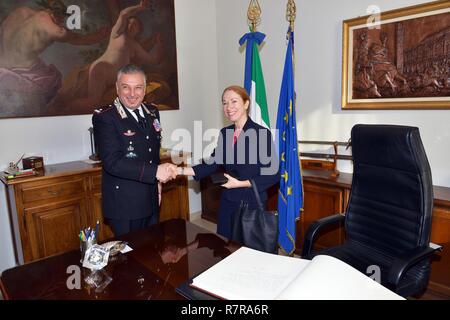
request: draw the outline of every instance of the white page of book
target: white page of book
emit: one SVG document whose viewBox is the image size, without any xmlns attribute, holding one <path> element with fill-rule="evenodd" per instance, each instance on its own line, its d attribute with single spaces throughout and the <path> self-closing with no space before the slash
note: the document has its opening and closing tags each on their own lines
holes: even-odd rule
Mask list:
<svg viewBox="0 0 450 320">
<path fill-rule="evenodd" d="M 225 299 L 236 300 L 246 299 L 251 300 L 273 300 L 285 289 L 310 262 L 309 260 L 305 260 L 265 253 L 244 247 L 242 247 L 195 278 L 194 277 L 192 285 Z"/>
<path fill-rule="evenodd" d="M 339 299 L 346 300 L 404 300 L 404 298 L 391 291 L 356 269 L 336 258 L 324 255 L 317 255 L 311 262 L 291 284 L 291 285 L 278 296 L 277 299 L 292 300 L 316 299 L 327 300 L 335 300 Z"/>
</svg>

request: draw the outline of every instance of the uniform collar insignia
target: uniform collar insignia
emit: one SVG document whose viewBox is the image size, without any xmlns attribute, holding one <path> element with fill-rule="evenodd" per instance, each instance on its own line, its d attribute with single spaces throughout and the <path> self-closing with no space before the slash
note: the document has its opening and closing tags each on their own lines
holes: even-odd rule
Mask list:
<svg viewBox="0 0 450 320">
<path fill-rule="evenodd" d="M 150 112 L 146 106 L 144 106 L 146 105 L 142 103 L 141 106 L 143 109 L 143 111 L 144 109 L 146 113 L 149 114 L 150 114 Z"/>
<path fill-rule="evenodd" d="M 156 117 L 156 114 L 154 110 L 149 110 L 145 104 L 143 102 L 141 106 L 142 106 L 142 107 L 145 111 L 145 112 L 153 117 Z"/>
<path fill-rule="evenodd" d="M 119 98 L 118 97 L 114 100 L 114 104 L 121 118 L 122 119 L 128 118 L 127 117 L 127 115 L 121 103 Z"/>
</svg>

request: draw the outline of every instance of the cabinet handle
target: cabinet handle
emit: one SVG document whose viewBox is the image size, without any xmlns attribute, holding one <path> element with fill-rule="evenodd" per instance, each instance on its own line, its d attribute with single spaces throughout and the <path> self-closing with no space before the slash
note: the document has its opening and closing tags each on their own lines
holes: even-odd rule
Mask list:
<svg viewBox="0 0 450 320">
<path fill-rule="evenodd" d="M 23 225 L 25 230 L 27 230 L 27 229 L 26 214 L 24 214 L 22 215 L 22 219 Z"/>
<path fill-rule="evenodd" d="M 50 193 L 50 194 L 55 196 L 58 195 L 63 192 L 64 188 L 62 186 L 59 190 L 53 191 L 51 190 L 53 189 L 48 189 L 48 193 Z"/>
</svg>

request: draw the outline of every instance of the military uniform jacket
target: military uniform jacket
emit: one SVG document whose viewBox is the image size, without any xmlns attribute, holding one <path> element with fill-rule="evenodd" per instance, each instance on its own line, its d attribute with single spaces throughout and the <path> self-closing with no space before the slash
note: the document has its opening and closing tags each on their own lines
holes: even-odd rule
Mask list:
<svg viewBox="0 0 450 320">
<path fill-rule="evenodd" d="M 92 118 L 94 133 L 94 137 L 102 163 L 102 204 L 103 214 L 106 218 L 130 220 L 144 218 L 158 213 L 159 209 L 158 200 L 158 182 L 156 178 L 157 167 L 160 163 L 161 130 L 159 112 L 155 107 L 145 104 L 141 105 L 143 109 L 146 121 L 146 128 L 142 129 L 136 120 L 117 98 L 112 105 L 102 110 L 96 110 Z"/>
</svg>

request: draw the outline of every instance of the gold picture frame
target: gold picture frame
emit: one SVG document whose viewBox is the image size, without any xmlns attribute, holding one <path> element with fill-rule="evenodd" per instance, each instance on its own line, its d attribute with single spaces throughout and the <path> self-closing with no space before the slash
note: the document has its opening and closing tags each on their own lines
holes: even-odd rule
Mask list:
<svg viewBox="0 0 450 320">
<path fill-rule="evenodd" d="M 342 109 L 450 109 L 450 0 L 417 5 L 343 21 L 343 52 L 342 75 Z"/>
</svg>

